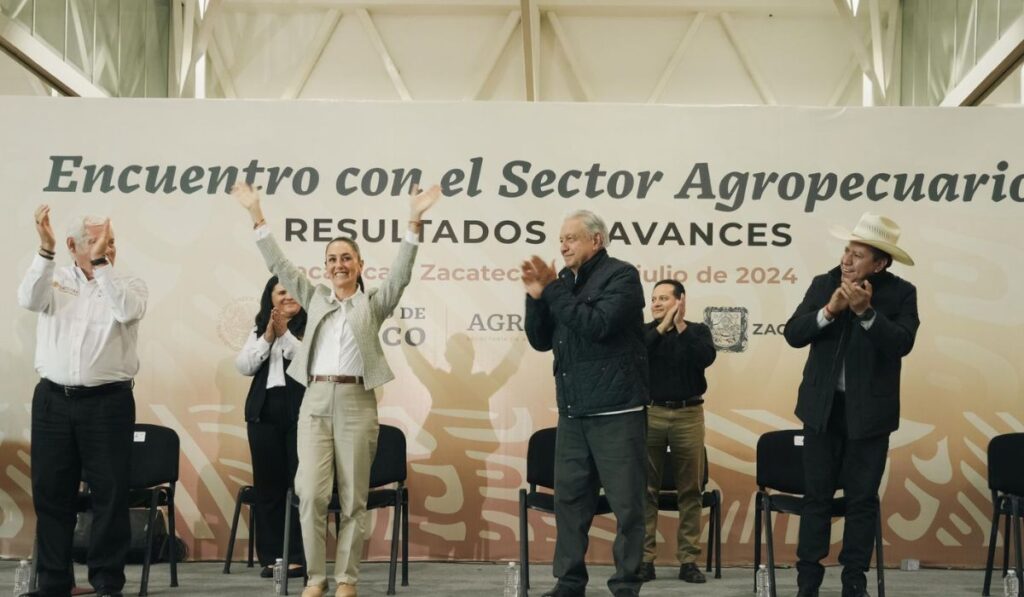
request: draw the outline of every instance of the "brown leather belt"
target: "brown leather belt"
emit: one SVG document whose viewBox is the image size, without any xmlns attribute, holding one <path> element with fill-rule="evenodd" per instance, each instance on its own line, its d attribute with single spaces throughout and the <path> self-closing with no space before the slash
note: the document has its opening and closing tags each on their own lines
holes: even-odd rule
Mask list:
<svg viewBox="0 0 1024 597">
<path fill-rule="evenodd" d="M 363 376 L 335 375 L 314 375 L 309 378 L 311 382 L 323 382 L 343 384 L 363 384 Z"/>
</svg>

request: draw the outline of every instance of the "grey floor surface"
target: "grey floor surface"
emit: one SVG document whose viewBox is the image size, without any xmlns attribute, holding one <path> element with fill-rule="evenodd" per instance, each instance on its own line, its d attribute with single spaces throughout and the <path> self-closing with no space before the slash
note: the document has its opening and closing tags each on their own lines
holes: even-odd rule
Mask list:
<svg viewBox="0 0 1024 597">
<path fill-rule="evenodd" d="M 170 589 L 168 565 L 164 563 L 152 565 L 149 595 L 163 597 L 273 596 L 272 581 L 259 578 L 257 568 L 247 569 L 244 563 L 233 564 L 231 575 L 224 575 L 222 562 L 190 562 L 179 565 L 179 587 Z M 506 564 L 414 562 L 410 564 L 410 586 L 398 587 L 397 595 L 401 597 L 502 597 Z M 885 576 L 887 597 L 929 596 L 934 597 L 980 595 L 983 578 L 983 570 L 923 570 L 912 572 L 887 570 Z M 723 568 L 721 580 L 710 578 L 705 585 L 691 585 L 675 579 L 676 568 L 666 566 L 657 569 L 660 578 L 643 586 L 641 596 L 752 596 L 752 570 L 748 568 Z M 388 566 L 383 563 L 363 563 L 359 596 L 386 595 Z M 553 584 L 550 566 L 536 564 L 531 566 L 532 588 L 530 595 L 538 597 Z M 610 566 L 592 566 L 589 596 L 610 595 L 604 583 L 613 570 Z M 0 560 L 0 595 L 10 595 L 16 562 Z M 778 569 L 779 597 L 795 595 L 795 570 Z M 827 597 L 839 597 L 839 568 L 829 568 L 821 595 Z M 134 565 L 127 569 L 126 596 L 138 594 L 141 567 Z M 84 566 L 78 565 L 76 571 L 80 585 L 87 586 Z M 992 594 L 1002 595 L 1002 581 L 995 578 Z M 876 597 L 873 572 L 869 577 L 869 593 Z M 290 595 L 298 595 L 302 590 L 297 583 L 291 586 Z M 332 584 L 329 596 L 334 596 Z"/>
</svg>

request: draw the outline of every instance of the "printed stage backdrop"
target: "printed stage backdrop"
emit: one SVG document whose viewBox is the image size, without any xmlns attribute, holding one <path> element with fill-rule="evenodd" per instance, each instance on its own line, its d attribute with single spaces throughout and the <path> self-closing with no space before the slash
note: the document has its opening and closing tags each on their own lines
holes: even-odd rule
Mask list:
<svg viewBox="0 0 1024 597">
<path fill-rule="evenodd" d="M 247 179 L 262 188 L 268 222 L 289 256 L 319 282 L 325 239 L 351 233 L 361 241 L 369 286 L 385 277 L 406 224 L 408 183 L 443 182 L 448 196 L 430 214 L 412 283 L 381 335 L 397 378 L 379 393 L 381 421 L 403 428 L 408 438 L 412 557 L 424 559 L 497 560 L 517 557 L 517 491 L 525 484 L 525 453 L 530 433 L 556 423 L 550 354 L 533 352 L 522 334 L 523 296 L 517 265 L 532 253 L 555 260 L 561 219 L 570 209 L 592 208 L 611 224 L 611 254 L 637 264 L 648 295 L 655 281 L 671 276 L 686 282 L 689 318 L 711 323 L 721 353 L 710 370 L 706 409 L 712 485 L 724 493 L 725 562 L 752 562 L 755 444 L 760 433 L 799 425 L 792 412 L 805 351 L 789 348 L 780 332 L 814 275 L 836 266 L 844 244 L 828 235 L 828 224 L 851 226 L 868 209 L 892 217 L 904 227 L 902 243 L 919 264 L 893 270 L 918 285 L 922 328 L 904 367 L 902 425 L 892 439 L 882 498 L 888 561 L 914 556 L 927 565 L 981 566 L 992 507 L 986 483 L 986 447 L 993 434 L 1024 430 L 1021 395 L 1024 276 L 1020 272 L 1024 158 L 1020 153 L 1021 110 L 688 108 L 659 106 L 86 100 L 0 98 L 0 203 L 6 220 L 5 275 L 0 276 L 0 310 L 6 313 L 0 370 L 5 389 L 0 396 L 0 554 L 28 555 L 33 535 L 28 446 L 36 316 L 16 306 L 15 290 L 38 245 L 31 214 L 38 203 L 50 204 L 57 233 L 83 214 L 111 215 L 118 235 L 118 268 L 135 272 L 147 281 L 151 298 L 140 331 L 141 371 L 137 379 L 138 421 L 168 425 L 179 432 L 182 445 L 178 527 L 194 559 L 222 558 L 237 489 L 252 479 L 242 407 L 249 381 L 234 369 L 266 278 L 247 215 L 225 194 L 234 179 Z M 530 514 L 530 542 L 536 559 L 549 560 L 555 535 L 553 517 Z M 590 559 L 610 562 L 614 520 L 604 516 L 595 523 Z M 374 513 L 367 558 L 385 559 L 390 513 Z M 797 522 L 781 516 L 776 529 L 781 561 L 793 559 Z M 673 562 L 675 517 L 662 517 L 660 562 Z"/>
</svg>

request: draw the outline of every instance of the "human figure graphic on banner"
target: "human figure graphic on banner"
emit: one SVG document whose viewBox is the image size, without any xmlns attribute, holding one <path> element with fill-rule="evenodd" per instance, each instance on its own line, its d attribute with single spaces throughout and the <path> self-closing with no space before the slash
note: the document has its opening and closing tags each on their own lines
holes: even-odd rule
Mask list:
<svg viewBox="0 0 1024 597">
<path fill-rule="evenodd" d="M 602 487 L 616 519 L 616 536 L 614 541 L 615 571 L 607 583 L 615 597 L 635 597 L 641 586 L 638 570 L 642 561 L 644 537 L 644 498 L 646 479 L 646 405 L 649 401 L 649 377 L 647 353 L 643 339 L 643 291 L 637 267 L 607 254 L 608 230 L 603 220 L 591 211 L 581 210 L 571 213 L 562 224 L 559 240 L 565 267 L 559 272 L 537 255 L 521 263 L 522 279 L 527 293 L 525 327 L 530 346 L 539 351 L 553 351 L 558 415 L 554 481 L 556 536 L 553 571 L 558 583 L 543 597 L 577 597 L 585 594 L 588 576 L 585 560 L 588 538 Z"/>
<path fill-rule="evenodd" d="M 111 220 L 90 217 L 73 220 L 64 241 L 74 264 L 57 268 L 50 206 L 40 205 L 34 215 L 40 246 L 18 289 L 18 305 L 37 314 L 35 368 L 40 377 L 32 399 L 31 466 L 33 500 L 36 516 L 38 595 L 69 596 L 74 580 L 71 573 L 72 539 L 76 518 L 75 502 L 83 478 L 90 488 L 93 517 L 88 549 L 89 581 L 99 595 L 120 595 L 125 583 L 124 568 L 130 541 L 128 498 L 131 452 L 136 411 L 133 388 L 139 365 L 137 350 L 139 324 L 147 309 L 148 286 L 139 278 L 114 269 L 117 253 Z"/>
<path fill-rule="evenodd" d="M 236 183 L 230 193 L 252 218 L 258 248 L 267 266 L 293 298 L 307 311 L 307 330 L 286 372 L 307 387 L 298 416 L 297 444 L 299 461 L 295 479 L 296 492 L 300 500 L 299 514 L 308 578 L 302 597 L 321 597 L 327 590 L 325 541 L 327 508 L 336 480 L 341 513 L 335 558 L 336 597 L 356 597 L 365 528 L 370 469 L 375 455 L 379 424 L 374 389 L 395 378 L 384 355 L 378 334 L 382 324 L 395 308 L 411 278 L 424 214 L 438 201 L 442 193 L 437 185 L 423 192 L 413 185 L 408 228 L 385 282 L 377 288 L 364 289 L 362 278 L 364 263 L 359 246 L 353 238 L 336 238 L 325 245 L 325 276 L 329 284 L 314 285 L 283 255 L 264 218 L 258 193 L 248 184 Z"/>
<path fill-rule="evenodd" d="M 490 499 L 484 494 L 490 488 L 514 492 L 521 485 L 519 475 L 512 475 L 512 467 L 502 466 L 503 477 L 496 479 L 483 474 L 497 465 L 490 458 L 507 441 L 515 441 L 497 433 L 499 405 L 493 405 L 495 396 L 518 370 L 525 351 L 525 342 L 513 341 L 500 362 L 490 371 L 475 370 L 476 350 L 472 337 L 459 332 L 446 339 L 444 355 L 449 367 L 445 368 L 430 363 L 419 348 L 403 343 L 403 352 L 412 371 L 431 395 L 431 405 L 421 429 L 436 439 L 436 447 L 427 459 L 418 463 L 445 472 L 425 478 L 422 471 L 416 486 L 422 488 L 411 498 L 419 503 L 410 507 L 424 512 L 425 520 L 420 530 L 442 537 L 449 556 L 459 559 L 488 560 L 495 528 L 511 533 L 503 539 L 514 540 L 509 528 L 499 525 L 491 527 L 483 514 Z M 445 501 L 443 512 L 429 510 L 427 503 Z M 501 404 L 510 415 L 505 424 L 515 426 L 518 422 L 511 410 Z M 516 431 L 514 427 L 502 432 Z"/>
<path fill-rule="evenodd" d="M 816 597 L 825 572 L 820 562 L 829 553 L 832 501 L 836 489 L 843 487 L 846 504 L 843 546 L 838 558 L 842 571 L 843 597 L 866 596 L 866 574 L 871 558 L 879 512 L 879 489 L 888 451 L 890 434 L 898 428 L 900 413 L 900 384 L 902 361 L 912 350 L 919 325 L 916 287 L 888 271 L 894 261 L 911 267 L 915 263 L 899 243 L 901 229 L 892 219 L 866 212 L 851 232 L 834 225 L 830 233 L 847 242 L 838 266 L 815 278 L 783 331 L 787 342 L 795 348 L 810 347 L 798 393 L 796 414 L 804 424 L 803 460 L 806 490 L 797 546 L 798 596 Z"/>
<path fill-rule="evenodd" d="M 680 563 L 678 578 L 689 583 L 705 583 L 706 579 L 696 563 L 701 554 L 700 539 L 701 524 L 705 426 L 703 405 L 708 386 L 704 371 L 715 361 L 717 354 L 710 329 L 705 324 L 685 320 L 687 294 L 684 285 L 677 280 L 667 279 L 657 283 L 652 291 L 651 306 L 653 321 L 644 326 L 644 338 L 650 362 L 650 389 L 652 402 L 647 411 L 647 497 L 645 514 L 646 528 L 644 560 L 639 574 L 644 582 L 656 579 L 655 569 L 658 502 L 664 466 L 671 461 L 676 485 L 679 518 L 677 537 L 677 556 Z M 667 448 L 671 453 L 671 459 L 666 457 Z"/>
</svg>

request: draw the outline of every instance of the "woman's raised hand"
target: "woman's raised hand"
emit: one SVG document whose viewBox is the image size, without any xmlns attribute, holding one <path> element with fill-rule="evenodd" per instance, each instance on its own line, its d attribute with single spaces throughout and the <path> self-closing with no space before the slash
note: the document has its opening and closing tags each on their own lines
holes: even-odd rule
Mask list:
<svg viewBox="0 0 1024 597">
<path fill-rule="evenodd" d="M 252 218 L 254 225 L 258 226 L 262 224 L 264 220 L 260 205 L 260 199 L 259 194 L 250 184 L 243 182 L 236 182 L 231 189 L 230 194 L 240 206 L 247 210 Z"/>
</svg>

